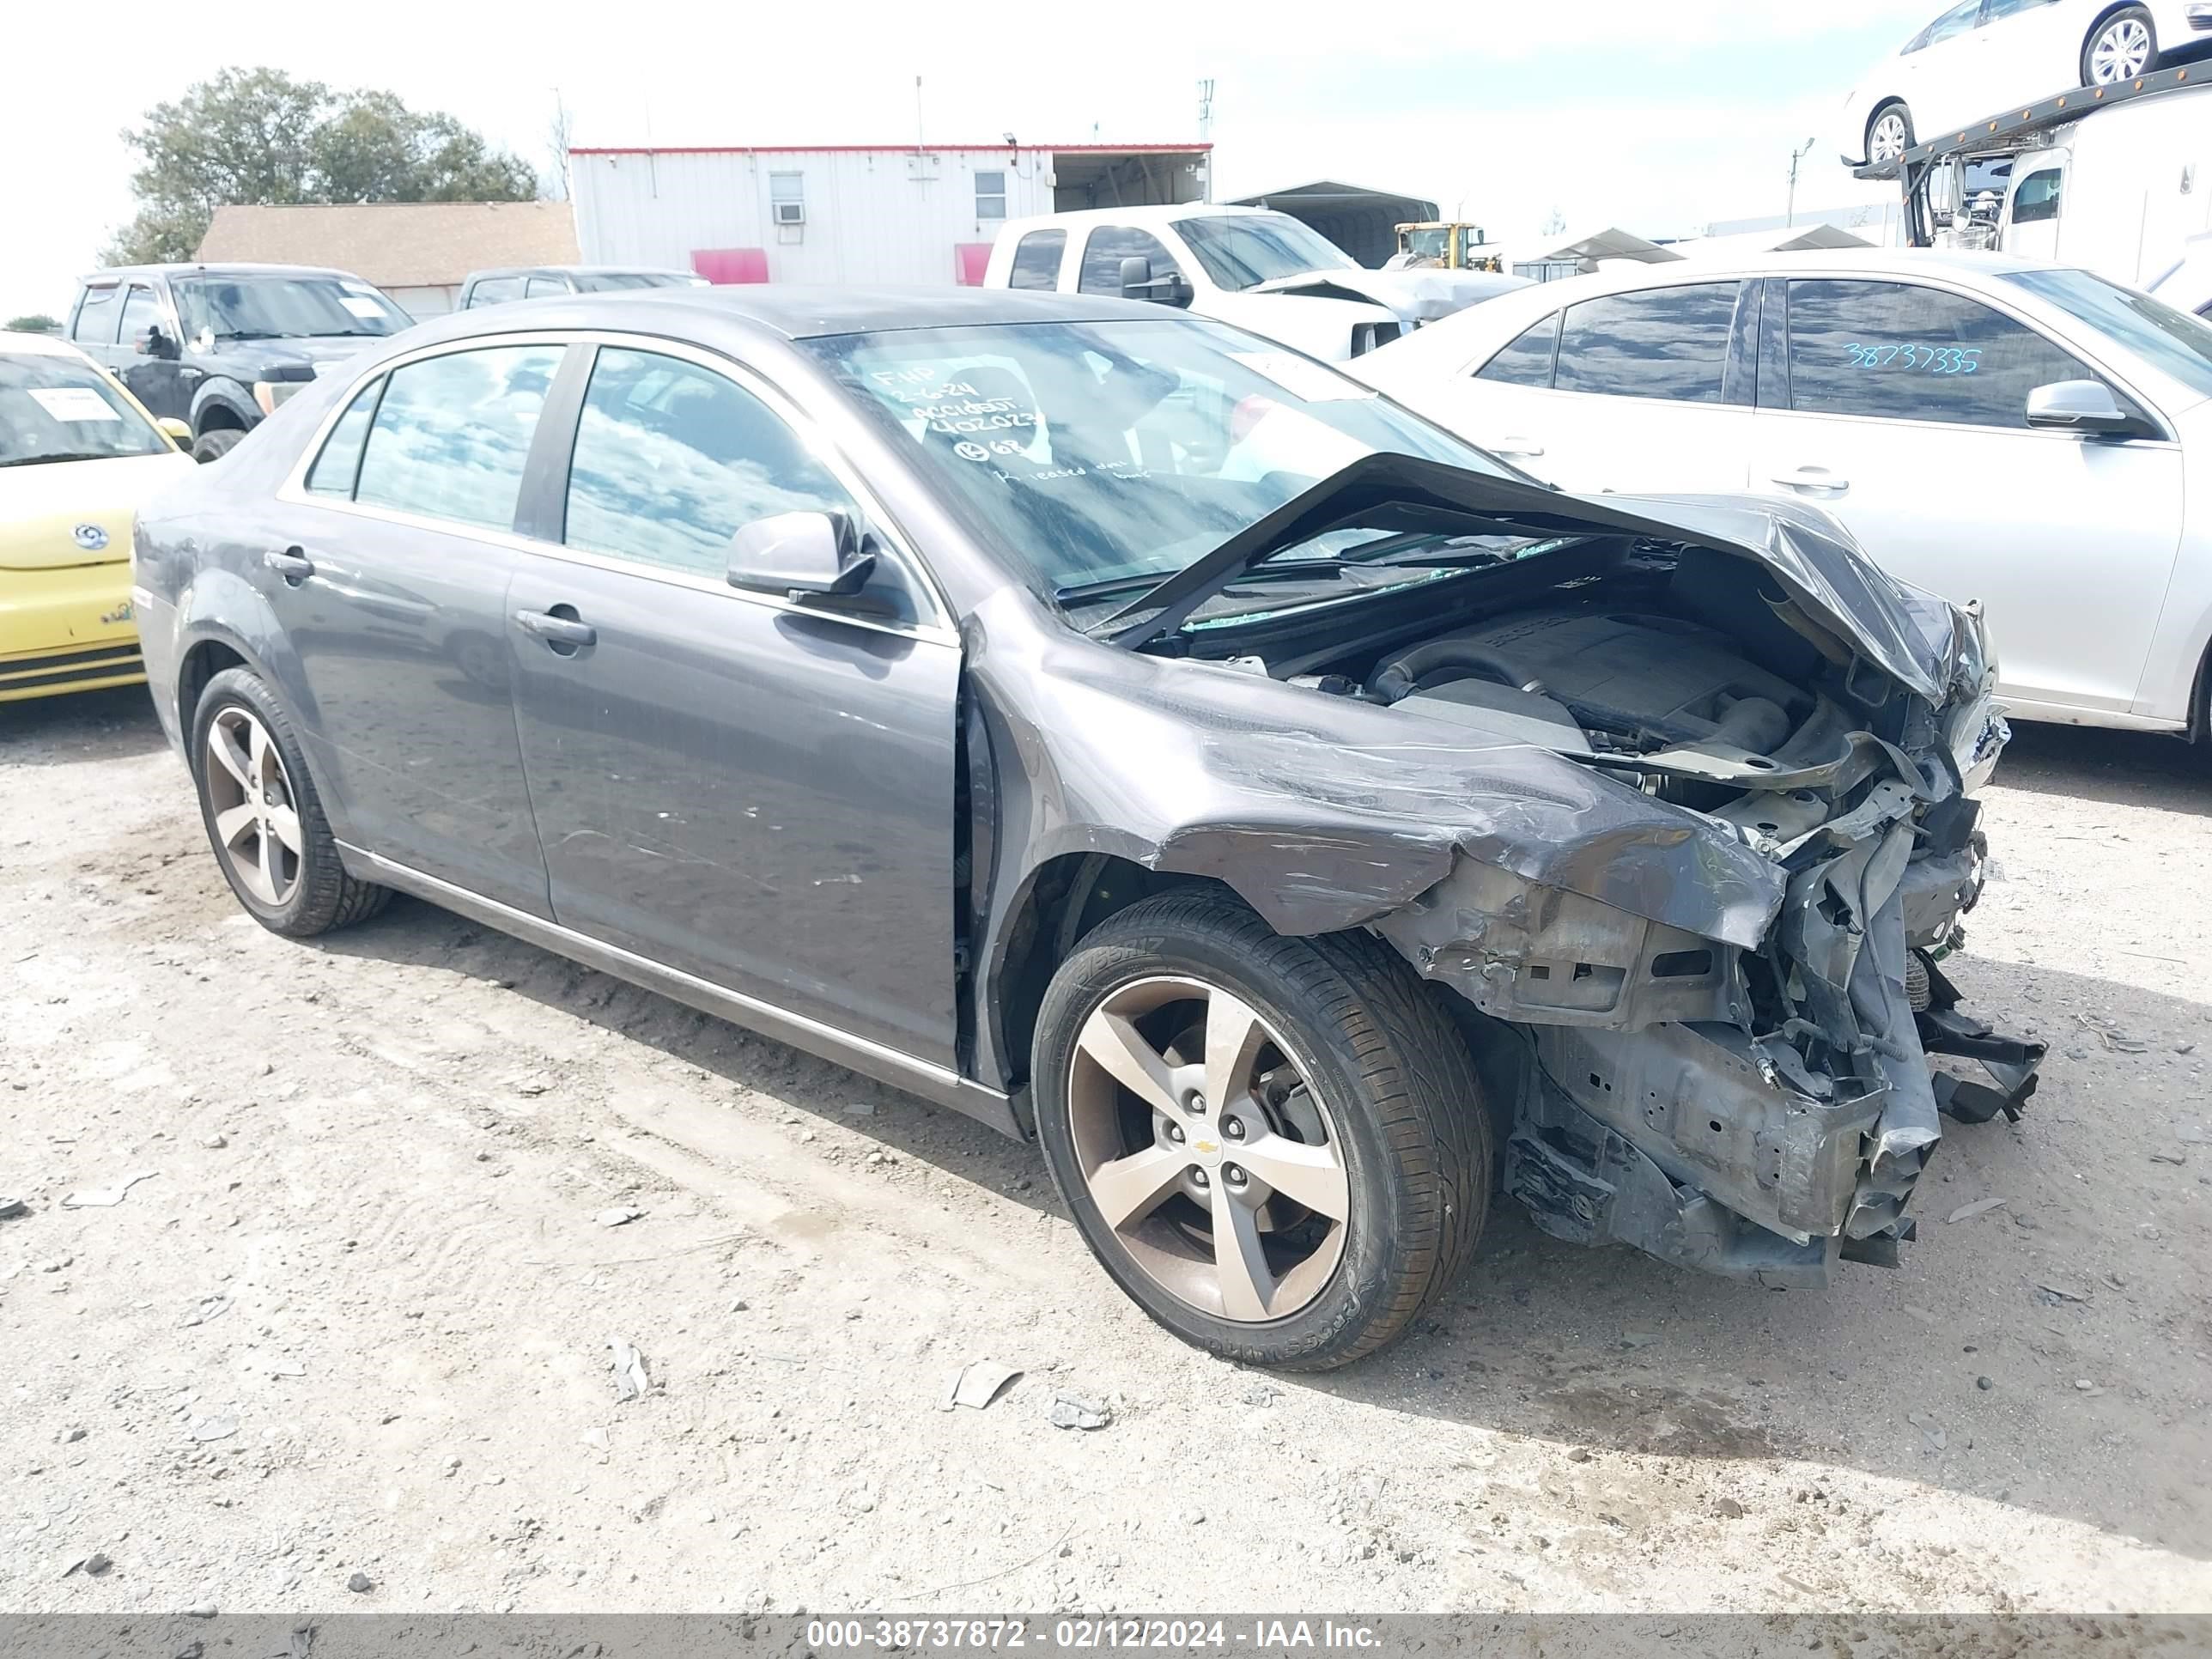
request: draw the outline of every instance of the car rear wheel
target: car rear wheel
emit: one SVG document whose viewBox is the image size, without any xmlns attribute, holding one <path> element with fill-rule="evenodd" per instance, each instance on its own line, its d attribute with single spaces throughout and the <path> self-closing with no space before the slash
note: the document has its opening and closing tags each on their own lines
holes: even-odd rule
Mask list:
<svg viewBox="0 0 2212 1659">
<path fill-rule="evenodd" d="M 2142 5 L 2128 5 L 2098 23 L 2085 45 L 2081 61 L 2082 85 L 2112 85 L 2132 80 L 2153 68 L 2158 53 L 2152 14 Z"/>
<path fill-rule="evenodd" d="M 195 459 L 204 464 L 216 460 L 229 452 L 246 434 L 238 428 L 220 428 L 204 433 L 191 446 L 191 453 Z"/>
<path fill-rule="evenodd" d="M 231 668 L 216 675 L 204 690 L 194 716 L 189 756 L 210 841 L 226 879 L 246 909 L 270 930 L 295 939 L 309 937 L 374 916 L 389 902 L 391 890 L 355 879 L 345 872 L 290 722 L 263 680 L 245 668 Z"/>
<path fill-rule="evenodd" d="M 1882 106 L 1870 119 L 1867 137 L 1867 159 L 1869 165 L 1883 165 L 1897 161 L 1915 143 L 1911 116 L 1905 104 L 1893 101 Z"/>
<path fill-rule="evenodd" d="M 1185 1340 L 1226 1358 L 1289 1369 L 1324 1370 L 1354 1360 L 1390 1341 L 1452 1283 L 1480 1233 L 1491 1188 L 1489 1122 L 1466 1045 L 1409 967 L 1365 936 L 1283 939 L 1232 899 L 1196 890 L 1164 895 L 1121 911 L 1087 935 L 1053 979 L 1039 1016 L 1031 1073 L 1040 1139 L 1054 1179 L 1086 1242 L 1116 1282 L 1154 1319 Z"/>
</svg>

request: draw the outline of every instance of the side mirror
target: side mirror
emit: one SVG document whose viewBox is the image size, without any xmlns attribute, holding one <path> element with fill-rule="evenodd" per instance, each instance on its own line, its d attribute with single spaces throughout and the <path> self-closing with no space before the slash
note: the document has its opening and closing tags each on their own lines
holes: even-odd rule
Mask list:
<svg viewBox="0 0 2212 1659">
<path fill-rule="evenodd" d="M 1148 301 L 1154 297 L 1152 293 L 1152 276 L 1149 259 L 1142 255 L 1122 258 L 1119 265 L 1119 281 L 1121 297 L 1130 300 Z"/>
<path fill-rule="evenodd" d="M 2078 380 L 2050 384 L 2034 388 L 2028 396 L 2026 416 L 2028 426 L 2039 429 L 2069 430 L 2087 434 L 2121 437 L 2145 434 L 2142 420 L 2124 410 L 2109 388 L 2099 380 Z"/>
<path fill-rule="evenodd" d="M 849 514 L 834 512 L 796 512 L 772 515 L 745 525 L 738 531 L 730 546 L 726 578 L 732 587 L 794 599 L 820 596 L 849 596 L 860 591 L 874 568 L 875 554 L 862 550 L 858 528 Z"/>
<path fill-rule="evenodd" d="M 150 325 L 138 333 L 135 342 L 135 350 L 138 354 L 159 360 L 171 360 L 180 355 L 176 343 L 157 325 Z"/>
<path fill-rule="evenodd" d="M 189 449 L 193 441 L 192 429 L 188 422 L 177 417 L 160 417 L 155 422 L 157 428 L 181 447 Z"/>
</svg>

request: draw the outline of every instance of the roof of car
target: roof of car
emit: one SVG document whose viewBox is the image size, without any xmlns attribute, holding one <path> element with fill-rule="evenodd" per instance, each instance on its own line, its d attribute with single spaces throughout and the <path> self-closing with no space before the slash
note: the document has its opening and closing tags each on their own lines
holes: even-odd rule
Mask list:
<svg viewBox="0 0 2212 1659">
<path fill-rule="evenodd" d="M 1658 285 L 1678 281 L 1782 276 L 1812 269 L 1861 272 L 1869 276 L 1954 275 L 1992 276 L 2038 268 L 2048 263 L 2000 252 L 1946 249 L 1843 248 L 1765 252 L 1720 252 L 1705 258 L 1692 252 L 1679 260 L 1650 263 L 1620 261 L 1595 273 L 1540 285 L 1541 292 L 1571 297 Z"/>
<path fill-rule="evenodd" d="M 85 282 L 117 279 L 137 276 L 167 276 L 190 275 L 217 276 L 282 274 L 350 278 L 358 281 L 353 273 L 334 268 L 283 264 L 233 262 L 214 263 L 182 262 L 100 268 L 79 280 Z"/>
<path fill-rule="evenodd" d="M 1057 226 L 1073 227 L 1103 222 L 1143 226 L 1164 224 L 1196 217 L 1261 216 L 1286 217 L 1279 209 L 1198 202 L 1179 204 L 1076 210 L 1034 216 L 1008 222 L 1004 230 L 1029 229 Z"/>
<path fill-rule="evenodd" d="M 0 353 L 10 353 L 74 357 L 90 362 L 78 348 L 56 335 L 18 331 L 0 331 Z"/>
<path fill-rule="evenodd" d="M 692 277 L 696 273 L 674 267 L 661 267 L 642 264 L 572 263 L 497 266 L 471 270 L 464 282 L 473 282 L 480 279 L 538 275 L 575 275 L 628 274 L 665 275 Z"/>
<path fill-rule="evenodd" d="M 454 319 L 478 319 L 476 327 L 453 327 L 447 336 L 528 326 L 532 319 L 545 319 L 544 326 L 629 327 L 648 332 L 668 332 L 671 311 L 689 312 L 715 321 L 738 321 L 791 339 L 905 329 L 1162 318 L 1160 306 L 1092 295 L 966 287 L 817 287 L 747 284 L 710 287 L 677 287 L 555 296 L 453 313 Z M 574 325 L 550 321 L 555 315 L 586 319 Z"/>
</svg>

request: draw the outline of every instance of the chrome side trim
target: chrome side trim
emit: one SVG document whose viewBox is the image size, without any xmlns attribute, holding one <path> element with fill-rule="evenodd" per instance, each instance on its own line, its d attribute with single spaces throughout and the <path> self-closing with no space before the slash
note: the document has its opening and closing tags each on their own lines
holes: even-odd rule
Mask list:
<svg viewBox="0 0 2212 1659">
<path fill-rule="evenodd" d="M 349 843 L 337 843 L 350 873 L 411 895 L 538 946 L 969 1115 L 1015 1139 L 1024 1138 L 1006 1095 L 944 1067 L 725 988 L 517 909 Z"/>
</svg>

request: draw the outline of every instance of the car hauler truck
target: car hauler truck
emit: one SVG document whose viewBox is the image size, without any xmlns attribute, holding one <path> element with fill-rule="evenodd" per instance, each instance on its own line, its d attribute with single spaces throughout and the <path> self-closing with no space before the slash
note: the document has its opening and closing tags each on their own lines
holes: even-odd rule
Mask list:
<svg viewBox="0 0 2212 1659">
<path fill-rule="evenodd" d="M 1892 163 L 1857 170 L 1862 178 L 1899 177 L 1905 195 L 1905 238 L 1911 246 L 1993 248 L 2086 269 L 2118 283 L 2147 288 L 2180 265 L 2191 240 L 2212 232 L 2212 63 L 2160 70 L 2117 85 L 2079 87 L 1930 137 Z"/>
</svg>

